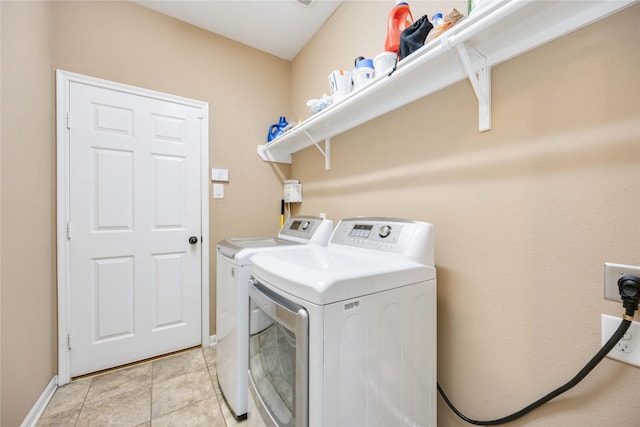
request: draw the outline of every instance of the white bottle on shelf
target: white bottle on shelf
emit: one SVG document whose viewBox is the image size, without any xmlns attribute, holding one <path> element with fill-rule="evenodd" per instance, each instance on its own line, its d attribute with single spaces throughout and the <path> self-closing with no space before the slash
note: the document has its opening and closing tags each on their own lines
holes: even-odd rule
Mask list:
<svg viewBox="0 0 640 427">
<path fill-rule="evenodd" d="M 432 16 L 431 22 L 433 26 L 433 30 L 434 30 L 443 25 L 444 21 L 442 13 L 437 13 Z"/>
</svg>

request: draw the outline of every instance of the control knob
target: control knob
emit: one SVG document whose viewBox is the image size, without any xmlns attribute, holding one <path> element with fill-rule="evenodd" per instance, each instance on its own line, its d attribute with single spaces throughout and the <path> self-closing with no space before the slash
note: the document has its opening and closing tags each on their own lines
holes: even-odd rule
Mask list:
<svg viewBox="0 0 640 427">
<path fill-rule="evenodd" d="M 302 228 L 303 230 L 307 230 L 310 227 L 311 223 L 310 221 L 304 221 L 302 224 Z"/>
<path fill-rule="evenodd" d="M 385 226 L 381 226 L 378 231 L 378 235 L 382 238 L 385 238 L 389 236 L 391 232 L 392 228 L 388 225 L 383 225 Z"/>
</svg>

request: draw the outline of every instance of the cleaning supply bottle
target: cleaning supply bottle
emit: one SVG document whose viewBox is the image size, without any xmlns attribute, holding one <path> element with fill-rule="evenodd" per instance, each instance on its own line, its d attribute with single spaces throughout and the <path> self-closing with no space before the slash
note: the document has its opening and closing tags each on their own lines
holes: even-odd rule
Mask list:
<svg viewBox="0 0 640 427">
<path fill-rule="evenodd" d="M 267 142 L 270 142 L 285 132 L 285 129 L 289 124 L 284 116 L 281 116 L 278 123 L 272 124 L 269 128 L 267 138 Z"/>
<path fill-rule="evenodd" d="M 388 29 L 385 44 L 385 51 L 396 52 L 399 50 L 400 38 L 402 31 L 413 24 L 413 18 L 408 3 L 402 0 L 397 0 L 395 5 L 390 12 L 388 18 Z"/>
</svg>

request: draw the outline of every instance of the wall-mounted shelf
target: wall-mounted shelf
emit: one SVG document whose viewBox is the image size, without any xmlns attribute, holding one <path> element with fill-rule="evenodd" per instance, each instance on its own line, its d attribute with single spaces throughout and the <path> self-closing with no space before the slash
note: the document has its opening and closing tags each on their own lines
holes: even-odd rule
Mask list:
<svg viewBox="0 0 640 427">
<path fill-rule="evenodd" d="M 394 74 L 377 77 L 366 87 L 300 123 L 280 137 L 270 143 L 257 146 L 258 155 L 265 161 L 291 163 L 293 153 L 315 144 L 325 157 L 325 168 L 330 170 L 330 138 L 462 80 L 468 77 L 479 103 L 479 131 L 491 129 L 491 104 L 490 75 L 491 67 L 621 10 L 639 0 L 564 1 L 532 0 L 492 1 L 486 0 L 487 4 L 467 18 L 399 63 Z M 324 151 L 317 142 L 324 141 Z"/>
</svg>

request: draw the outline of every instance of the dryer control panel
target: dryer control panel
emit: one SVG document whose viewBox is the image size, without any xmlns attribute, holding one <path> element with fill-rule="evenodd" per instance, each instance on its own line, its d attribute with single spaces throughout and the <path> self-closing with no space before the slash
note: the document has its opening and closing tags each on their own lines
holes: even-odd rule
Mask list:
<svg viewBox="0 0 640 427">
<path fill-rule="evenodd" d="M 399 224 L 387 224 L 356 223 L 350 228 L 348 236 L 350 238 L 355 242 L 362 241 L 357 239 L 365 239 L 368 241 L 378 241 L 390 244 L 397 243 L 398 239 L 402 232 L 403 225 Z"/>
<path fill-rule="evenodd" d="M 343 245 L 394 253 L 417 260 L 422 264 L 434 266 L 433 233 L 433 226 L 425 222 L 394 218 L 369 217 L 342 219 L 331 237 L 330 245 Z"/>
</svg>

